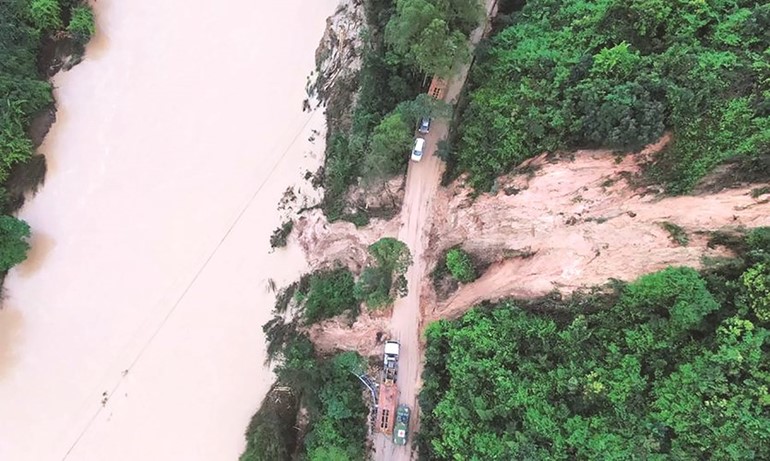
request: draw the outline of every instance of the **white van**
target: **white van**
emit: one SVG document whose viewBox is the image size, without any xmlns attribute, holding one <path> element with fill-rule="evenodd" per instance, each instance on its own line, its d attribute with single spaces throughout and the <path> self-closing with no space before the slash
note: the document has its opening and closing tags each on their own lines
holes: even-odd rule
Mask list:
<svg viewBox="0 0 770 461">
<path fill-rule="evenodd" d="M 420 161 L 421 157 L 422 157 L 425 140 L 422 138 L 416 138 L 412 152 L 411 159 L 414 161 Z"/>
</svg>

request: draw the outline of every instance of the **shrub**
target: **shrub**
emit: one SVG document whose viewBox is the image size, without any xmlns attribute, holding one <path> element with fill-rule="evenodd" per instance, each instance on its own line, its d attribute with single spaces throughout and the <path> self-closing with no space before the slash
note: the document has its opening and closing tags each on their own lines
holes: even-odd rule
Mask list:
<svg viewBox="0 0 770 461">
<path fill-rule="evenodd" d="M 446 266 L 454 278 L 461 282 L 470 282 L 476 279 L 477 277 L 474 266 L 468 253 L 459 248 L 455 248 L 448 251 L 446 257 Z"/>
<path fill-rule="evenodd" d="M 394 238 L 385 237 L 370 245 L 368 249 L 369 253 L 374 257 L 380 266 L 398 275 L 405 273 L 408 267 L 412 263 L 411 254 L 406 244 Z"/>
</svg>

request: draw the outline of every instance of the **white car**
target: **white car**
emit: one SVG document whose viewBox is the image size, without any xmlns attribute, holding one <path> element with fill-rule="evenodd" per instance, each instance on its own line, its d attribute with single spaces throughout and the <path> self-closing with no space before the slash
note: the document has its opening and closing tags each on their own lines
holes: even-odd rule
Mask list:
<svg viewBox="0 0 770 461">
<path fill-rule="evenodd" d="M 422 156 L 425 142 L 425 139 L 421 138 L 416 138 L 415 141 L 411 156 L 411 159 L 416 162 L 420 161 Z"/>
</svg>

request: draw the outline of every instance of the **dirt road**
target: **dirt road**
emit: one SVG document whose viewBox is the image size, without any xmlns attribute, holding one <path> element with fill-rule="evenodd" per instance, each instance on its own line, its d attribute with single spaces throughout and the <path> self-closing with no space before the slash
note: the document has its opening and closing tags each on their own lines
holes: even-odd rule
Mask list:
<svg viewBox="0 0 770 461">
<path fill-rule="evenodd" d="M 421 287 L 425 271 L 424 251 L 427 244 L 433 208 L 432 204 L 440 183 L 444 163 L 435 155 L 438 141 L 448 136 L 448 121 L 436 120 L 431 127 L 430 133 L 424 136 L 426 140 L 426 150 L 420 163 L 411 163 L 408 170 L 404 203 L 401 213 L 402 223 L 397 238 L 406 243 L 412 253 L 414 262 L 406 274 L 408 282 L 408 295 L 396 301 L 391 320 L 391 331 L 401 344 L 398 385 L 400 393 L 400 402 L 409 405 L 413 412 L 410 426 L 409 443 L 403 447 L 396 446 L 385 436 L 379 433 L 375 437 L 375 450 L 374 459 L 380 461 L 409 461 L 413 456 L 411 448 L 413 436 L 419 426 L 419 410 L 417 406 L 417 397 L 423 363 L 419 340 Z M 456 75 L 448 81 L 445 97 L 446 101 L 454 103 L 459 95 L 470 68 L 470 64 L 462 67 Z M 472 49 L 477 45 L 496 6 L 497 0 L 486 0 L 485 7 L 487 14 L 483 25 L 472 32 L 470 39 Z"/>
</svg>

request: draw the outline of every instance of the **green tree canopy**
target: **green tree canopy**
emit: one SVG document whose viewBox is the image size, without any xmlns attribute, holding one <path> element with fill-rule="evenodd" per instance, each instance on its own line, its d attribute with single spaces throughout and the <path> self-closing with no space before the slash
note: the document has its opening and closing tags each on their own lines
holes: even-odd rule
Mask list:
<svg viewBox="0 0 770 461">
<path fill-rule="evenodd" d="M 399 172 L 405 164 L 407 158 L 410 151 L 412 140 L 412 129 L 398 112 L 394 112 L 385 117 L 374 130 L 371 138 L 369 151 L 365 154 L 363 166 L 363 174 L 365 179 L 370 182 L 385 179 Z"/>
<path fill-rule="evenodd" d="M 509 171 L 523 160 L 542 153 L 589 147 L 634 151 L 659 139 L 665 130 L 673 132 L 673 140 L 646 171 L 652 179 L 663 182 L 671 193 L 685 193 L 720 163 L 734 159 L 743 163 L 742 173 L 766 178 L 770 172 L 765 159 L 770 147 L 770 110 L 767 102 L 770 89 L 770 35 L 758 31 L 769 24 L 770 4 L 748 0 L 719 0 L 704 2 L 649 0 L 610 0 L 598 2 L 563 0 L 530 0 L 501 26 L 488 47 L 481 49 L 470 76 L 472 90 L 458 127 L 459 140 L 455 159 L 460 171 L 469 171 L 473 185 L 489 189 L 495 176 Z"/>
<path fill-rule="evenodd" d="M 741 281 L 745 295 L 747 305 L 761 322 L 770 322 L 770 267 L 765 264 L 760 263 L 753 266 L 745 272 L 741 277 Z"/>
<path fill-rule="evenodd" d="M 311 275 L 307 292 L 302 294 L 304 301 L 302 305 L 302 316 L 307 323 L 311 324 L 323 319 L 330 318 L 348 311 L 355 317 L 358 313 L 358 304 L 354 295 L 354 280 L 350 271 L 346 268 L 337 268 L 332 270 L 315 272 Z"/>
<path fill-rule="evenodd" d="M 448 76 L 455 65 L 469 59 L 468 34 L 482 18 L 481 2 L 474 0 L 396 0 L 396 14 L 389 21 L 385 31 L 385 38 L 395 53 L 407 59 L 426 73 Z"/>
<path fill-rule="evenodd" d="M 370 245 L 368 249 L 376 264 L 365 268 L 355 285 L 354 291 L 356 298 L 366 303 L 369 308 L 377 308 L 385 306 L 393 302 L 395 296 L 404 296 L 408 293 L 404 276 L 408 268 L 412 263 L 411 253 L 405 243 L 393 238 L 385 237 Z"/>
<path fill-rule="evenodd" d="M 707 281 L 690 268 L 671 268 L 639 278 L 613 295 L 582 294 L 558 303 L 548 299 L 531 302 L 506 302 L 473 310 L 457 321 L 433 323 L 427 330 L 426 363 L 420 400 L 422 412 L 419 440 L 421 457 L 434 460 L 478 459 L 621 460 L 662 460 L 703 459 L 758 460 L 770 457 L 770 332 L 743 315 L 737 298 L 743 295 L 737 277 L 755 288 L 756 266 L 743 276 L 730 264 L 723 271 L 709 274 Z"/>
<path fill-rule="evenodd" d="M 25 260 L 30 247 L 27 240 L 30 236 L 30 229 L 27 223 L 12 216 L 4 215 L 0 215 L 0 271 L 6 271 Z"/>
</svg>

